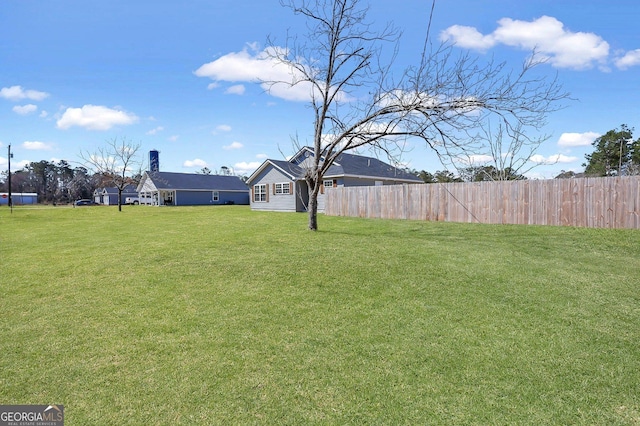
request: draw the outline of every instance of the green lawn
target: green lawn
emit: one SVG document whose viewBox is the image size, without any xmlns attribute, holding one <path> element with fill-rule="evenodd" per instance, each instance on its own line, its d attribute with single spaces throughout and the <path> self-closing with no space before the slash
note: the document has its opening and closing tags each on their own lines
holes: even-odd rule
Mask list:
<svg viewBox="0 0 640 426">
<path fill-rule="evenodd" d="M 640 231 L 438 223 L 320 217 L 320 232 L 306 231 L 306 214 L 252 212 L 246 207 L 162 208 L 126 205 L 121 213 L 112 207 L 0 209 L 0 404 L 64 404 L 67 425 L 282 424 L 445 424 L 529 424 L 640 425 Z"/>
</svg>

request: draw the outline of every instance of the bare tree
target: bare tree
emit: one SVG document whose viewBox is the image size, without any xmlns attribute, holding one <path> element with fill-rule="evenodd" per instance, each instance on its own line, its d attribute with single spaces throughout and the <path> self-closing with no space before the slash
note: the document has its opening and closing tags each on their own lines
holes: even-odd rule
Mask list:
<svg viewBox="0 0 640 426">
<path fill-rule="evenodd" d="M 119 139 L 115 138 L 108 141 L 102 146 L 92 153 L 86 152 L 81 152 L 80 156 L 85 163 L 86 167 L 93 170 L 94 173 L 103 176 L 107 182 L 118 189 L 118 210 L 122 211 L 122 193 L 125 187 L 136 182 L 126 174 L 133 172 L 140 164 L 137 155 L 141 145 L 133 143 L 123 138 Z"/>
<path fill-rule="evenodd" d="M 210 175 L 212 174 L 212 170 L 205 166 L 200 170 L 195 173 L 197 174 Z"/>
<path fill-rule="evenodd" d="M 536 160 L 538 150 L 543 142 L 550 138 L 545 135 L 531 137 L 527 135 L 526 130 L 517 122 L 513 128 L 508 128 L 499 122 L 492 128 L 490 123 L 480 123 L 477 139 L 483 141 L 481 145 L 484 151 L 472 152 L 467 152 L 465 157 L 460 157 L 453 159 L 445 159 L 462 174 L 471 170 L 476 170 L 484 175 L 482 180 L 495 181 L 502 181 L 526 178 L 525 174 L 542 164 L 554 164 L 558 160 L 548 159 Z"/>
<path fill-rule="evenodd" d="M 317 201 L 324 174 L 344 151 L 365 147 L 384 152 L 393 157 L 401 154 L 409 139 L 420 139 L 442 159 L 455 159 L 483 151 L 484 140 L 477 130 L 490 119 L 498 120 L 506 132 L 527 138 L 526 128 L 540 129 L 549 113 L 559 108 L 555 103 L 567 97 L 555 79 L 532 75 L 540 63 L 533 54 L 517 72 L 508 70 L 505 63 L 490 62 L 483 64 L 467 54 L 454 55 L 453 45 L 430 43 L 428 28 L 423 51 L 417 57 L 416 65 L 395 74 L 393 66 L 400 33 L 389 24 L 377 32 L 367 18 L 367 8 L 358 0 L 281 0 L 281 4 L 307 20 L 308 33 L 304 39 L 288 38 L 286 48 L 277 48 L 273 42 L 270 50 L 272 58 L 291 69 L 291 79 L 287 81 L 268 81 L 271 90 L 280 90 L 281 86 L 309 90 L 310 104 L 314 114 L 313 163 L 307 167 L 304 176 L 309 192 L 309 229 L 317 230 Z M 385 46 L 391 47 L 389 59 L 385 64 L 383 50 Z"/>
</svg>

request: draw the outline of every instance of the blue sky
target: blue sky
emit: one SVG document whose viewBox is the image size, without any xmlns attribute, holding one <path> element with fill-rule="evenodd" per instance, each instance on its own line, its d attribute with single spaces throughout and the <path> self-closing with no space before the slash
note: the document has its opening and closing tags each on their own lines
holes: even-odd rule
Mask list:
<svg viewBox="0 0 640 426">
<path fill-rule="evenodd" d="M 268 62 L 260 60 L 269 36 L 281 47 L 288 33 L 304 35 L 305 22 L 280 6 L 279 0 L 108 0 L 0 0 L 0 170 L 7 169 L 7 144 L 13 147 L 12 171 L 31 161 L 64 159 L 77 166 L 80 152 L 92 152 L 109 140 L 124 138 L 140 145 L 143 158 L 150 149 L 159 149 L 161 170 L 192 173 L 206 167 L 216 170 L 225 165 L 239 174 L 250 174 L 266 157 L 280 159 L 296 150 L 291 141 L 296 134 L 302 144 L 311 140 L 313 115 L 300 95 L 292 92 L 267 92 L 254 80 L 276 72 Z M 529 177 L 552 177 L 561 170 L 580 170 L 594 138 L 622 124 L 637 128 L 640 109 L 637 99 L 640 86 L 640 11 L 635 0 L 519 0 L 438 0 L 431 29 L 432 38 L 455 42 L 457 51 L 467 50 L 485 60 L 495 57 L 507 60 L 510 67 L 519 68 L 534 47 L 548 59 L 539 72 L 557 78 L 573 99 L 566 108 L 551 115 L 544 131 L 552 136 L 540 148 L 535 159 L 540 165 L 529 172 Z M 419 60 L 432 1 L 404 0 L 393 2 L 372 0 L 368 19 L 380 26 L 390 22 L 403 31 L 396 63 L 400 68 Z M 431 151 L 417 142 L 402 158 L 412 168 L 435 171 L 443 168 Z"/>
</svg>

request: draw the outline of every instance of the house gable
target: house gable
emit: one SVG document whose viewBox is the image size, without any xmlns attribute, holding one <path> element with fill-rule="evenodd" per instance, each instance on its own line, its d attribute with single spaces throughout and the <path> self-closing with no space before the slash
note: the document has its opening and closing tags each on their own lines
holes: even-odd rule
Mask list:
<svg viewBox="0 0 640 426">
<path fill-rule="evenodd" d="M 249 180 L 250 186 L 250 202 L 252 209 L 257 210 L 282 211 L 296 211 L 296 192 L 297 185 L 292 173 L 295 169 L 286 171 L 289 167 L 285 164 L 276 164 L 279 162 L 271 160 L 267 162 L 254 173 Z M 288 166 L 298 167 L 291 164 Z"/>
<path fill-rule="evenodd" d="M 304 170 L 297 165 L 288 161 L 268 159 L 264 161 L 248 179 L 246 184 L 251 185 L 264 176 L 265 172 L 269 173 L 271 169 L 277 170 L 285 177 L 290 180 L 296 180 L 304 178 Z"/>
<path fill-rule="evenodd" d="M 150 179 L 148 174 L 146 173 L 145 173 L 142 178 L 136 190 L 138 193 L 143 192 L 150 192 L 157 191 L 158 189 L 155 185 L 152 179 Z"/>
</svg>

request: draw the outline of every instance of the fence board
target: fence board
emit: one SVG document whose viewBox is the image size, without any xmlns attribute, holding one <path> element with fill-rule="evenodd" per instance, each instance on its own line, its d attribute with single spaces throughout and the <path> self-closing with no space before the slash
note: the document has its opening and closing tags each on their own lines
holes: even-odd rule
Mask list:
<svg viewBox="0 0 640 426">
<path fill-rule="evenodd" d="M 640 175 L 619 177 L 513 181 L 433 184 L 335 188 L 325 194 L 325 214 L 337 216 L 460 222 L 473 222 L 499 224 L 521 224 L 638 229 L 640 225 Z"/>
</svg>

